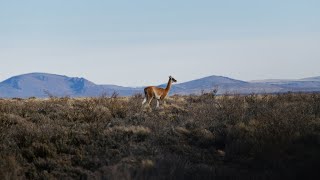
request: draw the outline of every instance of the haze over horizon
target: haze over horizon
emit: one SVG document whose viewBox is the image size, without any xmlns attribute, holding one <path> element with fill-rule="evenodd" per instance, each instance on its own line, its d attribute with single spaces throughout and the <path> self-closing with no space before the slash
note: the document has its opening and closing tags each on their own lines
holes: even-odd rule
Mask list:
<svg viewBox="0 0 320 180">
<path fill-rule="evenodd" d="M 297 79 L 315 76 L 319 76 L 320 56 L 320 11 L 320 2 L 313 0 L 302 1 L 288 0 L 280 1 L 272 0 L 265 2 L 249 0 L 239 1 L 211 1 L 207 0 L 199 1 L 149 1 L 145 0 L 135 1 L 90 1 L 79 0 L 43 2 L 39 0 L 21 1 L 13 0 L 0 3 L 0 60 L 2 64 L 0 68 L 0 82 L 13 76 L 33 72 L 43 72 L 78 77 L 83 77 L 98 84 L 113 84 L 127 86 L 157 85 L 166 82 L 169 75 L 173 75 L 179 82 L 183 82 L 212 75 L 219 75 L 241 80 L 272 79 Z"/>
</svg>

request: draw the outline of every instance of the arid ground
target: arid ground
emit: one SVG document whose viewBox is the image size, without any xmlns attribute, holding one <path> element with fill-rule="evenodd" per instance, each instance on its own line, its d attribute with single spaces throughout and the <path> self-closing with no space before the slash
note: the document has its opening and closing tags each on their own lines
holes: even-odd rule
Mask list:
<svg viewBox="0 0 320 180">
<path fill-rule="evenodd" d="M 296 94 L 290 93 L 275 95 L 227 95 L 218 96 L 213 92 L 195 96 L 172 96 L 158 109 L 141 109 L 142 95 L 137 95 L 127 98 L 117 97 L 116 93 L 112 97 L 104 96 L 97 98 L 75 99 L 67 97 L 63 98 L 35 99 L 0 99 L 0 179 L 165 179 L 308 179 L 320 177 L 320 94 Z"/>
</svg>

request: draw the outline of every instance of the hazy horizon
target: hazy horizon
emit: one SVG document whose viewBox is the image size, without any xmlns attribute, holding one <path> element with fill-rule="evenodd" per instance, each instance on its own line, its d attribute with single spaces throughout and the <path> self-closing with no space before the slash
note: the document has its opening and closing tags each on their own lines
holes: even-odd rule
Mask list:
<svg viewBox="0 0 320 180">
<path fill-rule="evenodd" d="M 8 1 L 0 3 L 0 60 L 2 64 L 0 68 L 0 81 L 17 75 L 35 72 L 42 72 L 77 77 L 83 77 L 98 84 L 114 84 L 124 86 L 133 86 L 156 85 L 166 82 L 169 75 L 173 75 L 179 82 L 183 82 L 213 75 L 223 76 L 246 81 L 264 79 L 297 79 L 316 76 L 320 76 L 318 68 L 320 64 L 320 10 L 320 2 L 313 0 L 304 1 L 286 0 L 280 2 L 273 0 L 265 2 L 249 0 L 239 1 L 211 1 L 207 0 L 199 1 L 149 1 L 145 0 L 133 1 L 124 0 L 120 1 L 90 1 L 78 0 L 45 2 L 40 0 Z"/>
</svg>

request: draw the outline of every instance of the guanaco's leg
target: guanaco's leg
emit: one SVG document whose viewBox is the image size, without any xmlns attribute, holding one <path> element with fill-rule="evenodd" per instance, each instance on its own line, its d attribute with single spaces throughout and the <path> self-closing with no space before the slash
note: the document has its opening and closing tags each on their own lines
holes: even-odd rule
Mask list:
<svg viewBox="0 0 320 180">
<path fill-rule="evenodd" d="M 149 107 L 153 99 L 153 97 L 150 97 L 148 101 L 148 102 Z"/>
<path fill-rule="evenodd" d="M 147 98 L 145 97 L 142 103 L 143 106 L 147 101 Z"/>
</svg>

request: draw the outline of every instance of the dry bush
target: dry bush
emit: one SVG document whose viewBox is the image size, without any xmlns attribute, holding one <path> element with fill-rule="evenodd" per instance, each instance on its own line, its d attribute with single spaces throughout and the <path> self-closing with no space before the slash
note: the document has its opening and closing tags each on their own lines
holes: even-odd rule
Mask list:
<svg viewBox="0 0 320 180">
<path fill-rule="evenodd" d="M 314 93 L 310 94 L 292 93 L 269 95 L 225 95 L 217 96 L 215 91 L 200 95 L 180 96 L 176 95 L 169 98 L 161 108 L 148 111 L 142 109 L 141 104 L 143 97 L 139 94 L 129 97 L 119 97 L 115 92 L 111 97 L 103 96 L 96 98 L 63 98 L 51 97 L 47 99 L 0 99 L 0 179 L 287 179 L 319 177 L 318 169 L 320 162 L 320 94 Z"/>
</svg>

